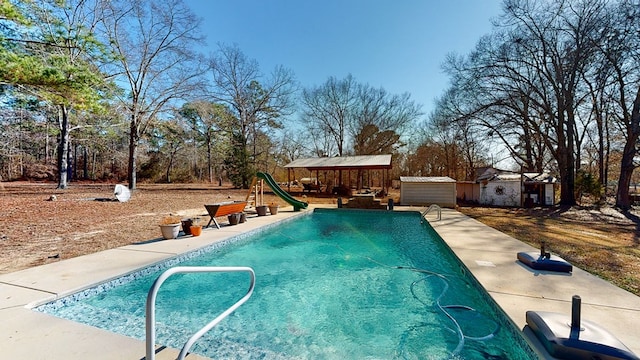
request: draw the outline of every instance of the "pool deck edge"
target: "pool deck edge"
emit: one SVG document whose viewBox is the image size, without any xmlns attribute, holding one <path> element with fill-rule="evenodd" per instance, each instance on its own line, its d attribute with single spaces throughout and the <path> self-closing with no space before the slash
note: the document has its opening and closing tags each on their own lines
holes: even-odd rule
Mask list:
<svg viewBox="0 0 640 360">
<path fill-rule="evenodd" d="M 434 229 L 448 245 L 516 326 L 522 330 L 529 341 L 532 334 L 526 330 L 526 310 L 547 311 L 566 314 L 569 319 L 571 314 L 572 295 L 580 295 L 582 302 L 582 319 L 594 322 L 609 331 L 637 355 L 640 354 L 640 303 L 639 297 L 587 272 L 574 266 L 572 274 L 556 273 L 545 271 L 534 271 L 516 260 L 517 252 L 540 251 L 455 210 L 442 209 L 442 220 L 437 221 L 429 214 L 427 218 Z"/>
</svg>

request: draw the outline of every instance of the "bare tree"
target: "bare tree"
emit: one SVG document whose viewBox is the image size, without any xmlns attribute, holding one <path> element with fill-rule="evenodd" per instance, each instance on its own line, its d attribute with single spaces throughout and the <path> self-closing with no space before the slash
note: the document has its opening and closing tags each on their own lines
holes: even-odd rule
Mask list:
<svg viewBox="0 0 640 360">
<path fill-rule="evenodd" d="M 339 151 L 335 139 L 331 134 L 331 131 L 321 124 L 305 123 L 303 126 L 305 127 L 304 136 L 306 137 L 305 146 L 313 156 L 320 157 L 339 156 Z"/>
<path fill-rule="evenodd" d="M 162 153 L 167 157 L 165 175 L 165 179 L 167 183 L 172 183 L 171 173 L 177 158 L 178 153 L 184 149 L 185 145 L 186 131 L 176 119 L 163 121 L 157 129 L 160 132 L 159 137 L 162 144 Z"/>
<path fill-rule="evenodd" d="M 508 0 L 505 4 L 505 24 L 512 28 L 513 40 L 520 55 L 515 61 L 525 64 L 525 68 L 531 70 L 535 80 L 531 89 L 539 103 L 538 109 L 551 136 L 544 138 L 547 147 L 551 152 L 557 163 L 561 181 L 561 205 L 575 205 L 575 176 L 580 163 L 580 113 L 579 109 L 585 98 L 587 89 L 582 81 L 583 77 L 595 55 L 596 51 L 595 43 L 600 42 L 602 19 L 606 12 L 603 1 L 596 0 L 578 1 L 562 1 L 556 2 Z"/>
<path fill-rule="evenodd" d="M 346 133 L 348 125 L 353 122 L 352 116 L 354 116 L 357 96 L 357 84 L 353 76 L 349 75 L 341 81 L 332 76 L 321 86 L 305 89 L 303 90 L 302 99 L 304 107 L 304 118 L 308 128 L 316 131 L 319 130 L 333 138 L 337 148 L 338 156 L 344 155 L 346 142 Z"/>
<path fill-rule="evenodd" d="M 569 1 L 565 0 L 551 2 L 543 0 L 504 0 L 504 13 L 492 35 L 482 38 L 476 49 L 465 62 L 452 66 L 456 74 L 457 89 L 462 89 L 471 100 L 464 101 L 460 118 L 473 118 L 488 129 L 491 134 L 500 137 L 512 155 L 529 168 L 539 170 L 546 162 L 545 152 L 549 152 L 556 161 L 561 180 L 561 204 L 575 205 L 575 176 L 580 164 L 580 152 L 590 119 L 584 108 L 588 92 L 584 79 L 590 65 L 596 58 L 597 49 L 594 45 L 602 40 L 602 20 L 606 13 L 604 0 Z"/>
<path fill-rule="evenodd" d="M 213 71 L 214 88 L 212 94 L 215 101 L 227 105 L 234 115 L 235 121 L 232 127 L 235 146 L 243 147 L 244 151 L 236 151 L 233 156 L 238 157 L 252 156 L 252 160 L 241 158 L 234 161 L 235 165 L 244 167 L 233 172 L 238 173 L 239 185 L 245 188 L 249 186 L 249 178 L 255 169 L 246 168 L 251 166 L 255 167 L 258 155 L 258 139 L 266 130 L 281 127 L 281 120 L 292 112 L 293 106 L 292 100 L 296 89 L 296 83 L 292 72 L 281 66 L 276 67 L 269 76 L 263 76 L 256 60 L 248 59 L 236 45 L 227 45 L 221 44 L 210 65 Z"/>
<path fill-rule="evenodd" d="M 612 133 L 611 128 L 613 123 L 611 114 L 614 106 L 610 98 L 610 94 L 607 90 L 610 86 L 609 84 L 611 80 L 610 76 L 605 74 L 610 73 L 610 71 L 601 66 L 594 69 L 590 76 L 585 76 L 585 83 L 589 90 L 589 101 L 591 108 L 590 115 L 593 117 L 594 129 L 587 133 L 588 139 L 592 146 L 586 146 L 587 153 L 593 148 L 594 155 L 590 157 L 596 162 L 599 184 L 606 185 L 609 181 L 609 166 L 613 131 Z M 607 194 L 604 190 L 601 195 L 601 199 L 604 200 Z"/>
<path fill-rule="evenodd" d="M 295 160 L 301 157 L 305 154 L 305 143 L 307 143 L 307 139 L 303 135 L 301 132 L 293 130 L 294 131 L 283 131 L 280 143 L 282 149 L 281 152 L 282 156 L 287 163 Z"/>
<path fill-rule="evenodd" d="M 420 106 L 410 99 L 410 94 L 406 93 L 398 95 L 390 94 L 383 88 L 374 88 L 368 85 L 360 84 L 358 88 L 353 121 L 348 125 L 349 133 L 354 142 L 354 151 L 356 155 L 364 155 L 395 152 L 402 145 L 401 138 L 406 132 L 407 127 L 415 122 L 422 114 Z M 367 146 L 363 146 L 363 140 L 367 142 Z"/>
<path fill-rule="evenodd" d="M 616 105 L 615 121 L 624 137 L 624 141 L 616 197 L 616 206 L 627 211 L 631 206 L 629 195 L 629 188 L 633 172 L 638 167 L 637 158 L 639 148 L 640 128 L 640 71 L 637 67 L 640 62 L 640 9 L 635 1 L 623 0 L 611 8 L 610 26 L 606 40 L 600 48 L 604 57 L 603 71 L 599 75 L 612 81 L 610 88 L 612 103 Z"/>
<path fill-rule="evenodd" d="M 429 143 L 431 147 L 442 146 L 441 152 L 447 157 L 446 163 L 451 165 L 450 171 L 447 175 L 457 179 L 473 180 L 475 176 L 475 168 L 486 165 L 487 147 L 492 135 L 491 130 L 487 128 L 485 117 L 489 115 L 480 116 L 472 111 L 467 113 L 464 109 L 473 95 L 463 89 L 458 90 L 460 84 L 454 84 L 436 103 L 436 109 L 429 116 L 426 135 L 422 140 L 423 145 Z"/>
<path fill-rule="evenodd" d="M 128 174 L 129 188 L 135 189 L 137 165 L 136 160 L 138 145 L 140 140 L 175 100 L 185 99 L 203 92 L 204 86 L 203 75 L 206 70 L 204 63 L 194 49 L 204 41 L 199 29 L 201 21 L 181 0 L 102 0 L 103 37 L 117 55 L 117 62 L 113 63 L 111 69 L 117 82 L 126 89 L 119 99 L 125 106 L 129 114 L 129 141 Z"/>
<path fill-rule="evenodd" d="M 331 77 L 321 86 L 304 89 L 302 99 L 304 110 L 304 118 L 307 128 L 314 131 L 314 136 L 324 133 L 324 138 L 333 138 L 339 156 L 345 155 L 348 145 L 358 155 L 377 153 L 383 150 L 388 151 L 401 145 L 401 139 L 408 125 L 413 123 L 422 115 L 420 107 L 411 100 L 409 94 L 392 95 L 382 88 L 374 88 L 368 85 L 357 83 L 351 74 L 341 80 Z"/>
</svg>

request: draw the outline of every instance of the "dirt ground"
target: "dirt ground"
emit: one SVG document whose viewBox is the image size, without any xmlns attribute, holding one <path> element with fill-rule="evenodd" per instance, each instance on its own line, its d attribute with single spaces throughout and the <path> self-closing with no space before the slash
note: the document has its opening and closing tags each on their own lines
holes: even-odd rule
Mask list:
<svg viewBox="0 0 640 360">
<path fill-rule="evenodd" d="M 12 272 L 31 267 L 160 237 L 159 224 L 163 217 L 171 214 L 187 217 L 201 216 L 206 225 L 209 220 L 203 204 L 232 200 L 245 200 L 249 191 L 203 184 L 139 184 L 128 202 L 102 201 L 114 199 L 114 184 L 72 183 L 69 189 L 57 191 L 55 183 L 39 183 L 12 182 L 0 184 L 0 274 Z M 576 265 L 640 296 L 640 223 L 636 213 L 623 214 L 611 208 L 533 209 L 505 209 L 462 206 L 458 210 L 484 223 L 538 248 L 543 239 L 549 250 Z M 311 203 L 336 203 L 336 198 L 327 195 L 303 194 L 299 188 L 291 188 L 292 195 Z M 265 203 L 276 202 L 283 206 L 289 206 L 270 192 L 265 191 Z M 400 200 L 397 190 L 390 193 L 396 204 Z"/>
<path fill-rule="evenodd" d="M 0 274 L 12 272 L 31 267 L 160 237 L 159 224 L 162 218 L 171 214 L 186 217 L 200 216 L 205 225 L 210 220 L 203 204 L 224 201 L 246 199 L 249 190 L 240 190 L 229 187 L 216 187 L 206 184 L 182 184 L 158 185 L 140 184 L 127 202 L 114 201 L 114 184 L 87 184 L 71 183 L 67 190 L 57 190 L 55 184 L 48 183 L 6 182 L 0 184 L 0 251 L 1 255 Z M 304 195 L 304 200 L 310 203 L 337 203 L 334 198 L 317 196 L 313 194 Z M 265 203 L 277 202 L 282 206 L 289 205 L 271 193 L 265 191 Z M 301 189 L 293 188 L 292 194 L 302 200 Z M 49 200 L 55 195 L 55 201 Z"/>
</svg>

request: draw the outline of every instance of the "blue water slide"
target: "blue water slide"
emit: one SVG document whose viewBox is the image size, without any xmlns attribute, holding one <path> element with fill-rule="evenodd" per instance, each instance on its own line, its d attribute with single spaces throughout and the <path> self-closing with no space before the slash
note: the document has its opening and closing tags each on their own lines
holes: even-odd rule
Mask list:
<svg viewBox="0 0 640 360">
<path fill-rule="evenodd" d="M 257 172 L 257 177 L 264 180 L 274 193 L 288 203 L 294 207 L 294 211 L 298 211 L 301 209 L 305 209 L 308 207 L 308 203 L 297 200 L 290 195 L 280 187 L 270 174 L 261 172 Z"/>
</svg>

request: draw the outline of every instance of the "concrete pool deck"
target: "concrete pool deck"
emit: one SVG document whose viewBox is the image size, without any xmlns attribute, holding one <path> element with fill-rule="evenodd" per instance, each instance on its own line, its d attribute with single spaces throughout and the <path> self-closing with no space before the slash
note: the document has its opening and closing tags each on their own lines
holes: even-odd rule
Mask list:
<svg viewBox="0 0 640 360">
<path fill-rule="evenodd" d="M 525 314 L 527 310 L 554 312 L 564 314 L 570 319 L 573 294 L 582 298 L 581 318 L 597 324 L 609 331 L 638 356 L 640 352 L 640 297 L 613 285 L 574 266 L 571 274 L 532 270 L 516 260 L 516 253 L 524 251 L 540 251 L 509 236 L 485 225 L 456 211 L 443 209 L 442 221 L 429 222 L 495 301 L 519 328 L 524 330 L 525 336 L 534 346 L 540 347 L 531 331 L 525 328 L 526 323 Z"/>
<path fill-rule="evenodd" d="M 73 293 L 201 247 L 296 216 L 302 213 L 281 210 L 276 216 L 251 217 L 243 224 L 206 229 L 200 237 L 185 237 L 174 240 L 157 239 L 6 274 L 0 275 L 0 345 L 3 359 L 142 359 L 145 355 L 145 342 L 31 310 L 35 306 Z M 526 310 L 539 310 L 570 314 L 572 295 L 580 295 L 582 299 L 582 319 L 597 323 L 612 333 L 636 354 L 640 352 L 640 298 L 603 280 L 574 267 L 573 273 L 560 275 L 541 271 L 532 271 L 516 261 L 516 252 L 538 250 L 486 226 L 454 210 L 442 209 L 442 220 L 434 221 L 435 216 L 427 215 L 430 223 L 518 328 L 524 329 Z M 178 351 L 174 349 L 163 349 L 157 353 L 156 359 L 175 359 Z M 419 211 L 424 208 L 395 206 L 396 211 Z M 187 359 L 198 359 L 198 356 L 190 355 Z M 530 333 L 525 331 L 525 338 L 530 337 Z"/>
</svg>

